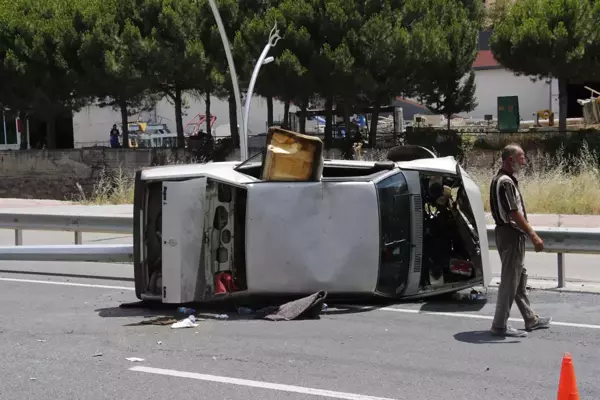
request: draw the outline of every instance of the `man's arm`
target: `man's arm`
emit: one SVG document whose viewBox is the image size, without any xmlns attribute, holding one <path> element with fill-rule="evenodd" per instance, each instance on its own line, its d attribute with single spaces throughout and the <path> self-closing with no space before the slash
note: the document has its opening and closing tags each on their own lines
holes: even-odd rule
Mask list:
<svg viewBox="0 0 600 400">
<path fill-rule="evenodd" d="M 503 182 L 500 188 L 500 197 L 502 205 L 506 208 L 507 212 L 512 220 L 530 237 L 536 251 L 541 251 L 543 248 L 543 241 L 524 217 L 524 216 L 519 210 L 517 205 L 516 190 L 513 185 L 507 182 Z"/>
<path fill-rule="evenodd" d="M 538 252 L 542 251 L 544 247 L 544 243 L 542 239 L 538 235 L 528 222 L 520 211 L 511 211 L 510 216 L 517 224 L 530 238 L 534 247 L 535 251 Z"/>
<path fill-rule="evenodd" d="M 514 210 L 509 212 L 510 217 L 528 236 L 532 237 L 537 234 L 536 233 L 520 211 L 516 210 Z"/>
</svg>

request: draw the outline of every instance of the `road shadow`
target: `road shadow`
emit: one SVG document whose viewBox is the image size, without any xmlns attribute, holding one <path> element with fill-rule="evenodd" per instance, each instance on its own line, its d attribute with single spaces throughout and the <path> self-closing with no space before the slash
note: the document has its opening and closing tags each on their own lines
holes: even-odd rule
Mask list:
<svg viewBox="0 0 600 400">
<path fill-rule="evenodd" d="M 487 331 L 469 331 L 457 333 L 453 336 L 456 340 L 461 342 L 473 344 L 510 344 L 521 343 L 520 338 L 511 338 L 492 336 L 491 332 L 486 330 Z"/>
<path fill-rule="evenodd" d="M 422 306 L 420 307 L 420 311 L 427 312 L 474 312 L 481 311 L 489 301 L 489 294 L 486 295 L 477 291 L 465 291 L 451 294 L 447 294 L 433 297 L 429 299 L 422 301 Z"/>
<path fill-rule="evenodd" d="M 296 296 L 282 295 L 242 298 L 236 298 L 228 297 L 203 303 L 190 303 L 176 305 L 150 301 L 146 302 L 142 301 L 121 304 L 117 307 L 111 307 L 95 310 L 101 318 L 121 318 L 142 317 L 146 319 L 164 317 L 183 319 L 187 315 L 176 312 L 179 307 L 192 308 L 197 319 L 221 319 L 218 317 L 226 313 L 228 321 L 238 321 L 257 320 L 255 312 L 267 307 L 281 306 L 304 296 Z M 350 314 L 358 314 L 375 311 L 382 308 L 403 305 L 421 306 L 419 310 L 423 312 L 472 312 L 479 311 L 485 306 L 487 299 L 483 298 L 475 299 L 471 297 L 475 293 L 469 290 L 448 295 L 439 295 L 425 300 L 394 300 L 379 298 L 336 295 L 327 295 L 324 302 L 327 306 L 323 311 L 323 315 L 332 316 Z M 247 313 L 243 308 L 250 309 Z"/>
</svg>

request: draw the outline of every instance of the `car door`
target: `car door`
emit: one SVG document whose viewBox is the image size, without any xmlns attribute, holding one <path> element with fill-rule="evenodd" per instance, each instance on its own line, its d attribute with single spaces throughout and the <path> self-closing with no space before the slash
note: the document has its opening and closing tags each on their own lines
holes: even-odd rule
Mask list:
<svg viewBox="0 0 600 400">
<path fill-rule="evenodd" d="M 460 213 L 462 218 L 457 219 L 461 226 L 461 234 L 470 236 L 470 241 L 473 245 L 473 249 L 479 252 L 480 260 L 482 267 L 484 281 L 484 285 L 487 286 L 491 283 L 492 277 L 491 267 L 489 257 L 489 248 L 487 232 L 487 225 L 483 201 L 479 187 L 471 178 L 458 162 L 456 164 L 456 172 L 462 184 L 459 190 L 457 201 L 460 207 L 464 208 Z M 469 211 L 472 211 L 473 219 L 468 216 Z M 467 204 L 470 210 L 464 210 Z"/>
</svg>

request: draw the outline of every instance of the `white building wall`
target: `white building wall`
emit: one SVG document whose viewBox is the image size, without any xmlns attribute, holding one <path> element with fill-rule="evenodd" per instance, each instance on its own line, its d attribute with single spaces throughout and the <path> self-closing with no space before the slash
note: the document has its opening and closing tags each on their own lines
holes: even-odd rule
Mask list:
<svg viewBox="0 0 600 400">
<path fill-rule="evenodd" d="M 502 69 L 492 69 L 490 70 L 480 70 L 476 71 L 476 94 L 478 105 L 476 109 L 470 113 L 462 113 L 460 114 L 475 119 L 483 119 L 486 114 L 492 114 L 495 120 L 497 117 L 497 97 L 502 96 L 518 96 L 520 115 L 522 120 L 535 120 L 534 115 L 537 111 L 551 107 L 557 117 L 558 113 L 558 85 L 556 79 L 549 85 L 546 80 L 542 80 L 534 82 L 529 77 L 523 76 L 517 76 L 508 70 Z"/>
<path fill-rule="evenodd" d="M 109 145 L 109 133 L 114 123 L 120 126 L 121 121 L 120 110 L 115 111 L 110 107 L 102 108 L 95 106 L 90 106 L 73 115 L 75 148 L 90 146 L 96 144 Z M 266 132 L 267 112 L 267 104 L 265 98 L 254 96 L 251 104 L 248 130 L 250 135 Z M 217 117 L 213 129 L 229 124 L 229 107 L 228 102 L 211 97 L 211 114 Z M 174 106 L 164 97 L 157 105 L 156 109 L 157 121 L 162 118 L 172 132 L 176 131 Z M 189 108 L 184 110 L 183 123 L 184 127 L 196 114 L 205 114 L 206 109 L 205 100 L 185 95 Z M 283 120 L 284 112 L 284 103 L 274 100 L 273 120 Z M 292 106 L 290 112 L 296 111 L 296 107 Z M 146 118 L 151 114 L 145 113 L 141 114 Z M 129 120 L 134 120 L 138 117 L 134 115 Z M 246 99 L 242 97 L 242 108 Z M 241 128 L 241 121 L 237 121 Z"/>
</svg>

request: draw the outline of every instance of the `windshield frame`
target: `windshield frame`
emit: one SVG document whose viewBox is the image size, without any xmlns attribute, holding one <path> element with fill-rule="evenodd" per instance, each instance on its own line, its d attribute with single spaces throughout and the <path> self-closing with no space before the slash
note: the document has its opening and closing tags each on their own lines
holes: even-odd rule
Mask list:
<svg viewBox="0 0 600 400">
<path fill-rule="evenodd" d="M 407 178 L 401 170 L 395 168 L 394 172 L 374 183 L 377 196 L 377 203 L 379 218 L 379 255 L 378 276 L 376 290 L 385 296 L 397 296 L 407 285 L 411 263 L 412 233 L 411 215 L 412 211 L 411 195 Z M 392 228 L 391 219 L 398 219 L 401 224 Z M 397 189 L 395 194 L 393 188 Z"/>
</svg>

